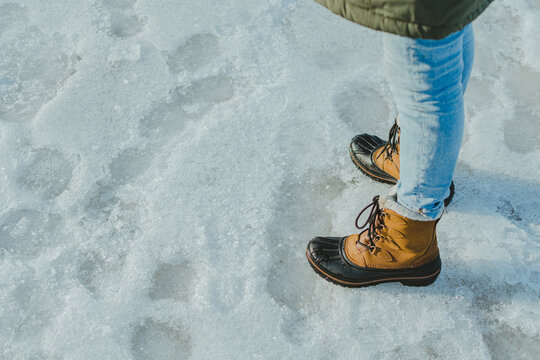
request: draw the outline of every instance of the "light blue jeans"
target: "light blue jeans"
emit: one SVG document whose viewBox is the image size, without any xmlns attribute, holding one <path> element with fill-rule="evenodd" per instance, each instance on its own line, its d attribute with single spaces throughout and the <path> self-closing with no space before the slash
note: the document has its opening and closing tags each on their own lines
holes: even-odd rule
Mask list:
<svg viewBox="0 0 540 360">
<path fill-rule="evenodd" d="M 468 24 L 464 29 L 439 40 L 412 39 L 390 34 L 383 33 L 384 55 L 384 70 L 396 103 L 399 115 L 400 132 L 400 178 L 397 185 L 397 202 L 409 209 L 425 215 L 428 219 L 435 219 L 439 217 L 444 207 L 444 200 L 448 195 L 461 145 L 464 126 L 464 110 L 463 97 L 470 74 L 474 56 L 474 38 L 472 25 Z"/>
</svg>

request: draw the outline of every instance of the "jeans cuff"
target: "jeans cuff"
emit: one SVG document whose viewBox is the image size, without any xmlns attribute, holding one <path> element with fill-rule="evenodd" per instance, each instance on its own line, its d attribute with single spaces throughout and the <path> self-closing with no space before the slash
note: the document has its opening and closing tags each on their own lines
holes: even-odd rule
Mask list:
<svg viewBox="0 0 540 360">
<path fill-rule="evenodd" d="M 412 220 L 421 221 L 431 221 L 439 219 L 442 215 L 444 209 L 444 205 L 439 209 L 435 210 L 437 211 L 425 212 L 412 208 L 401 202 L 397 200 L 397 194 L 393 193 L 386 196 L 382 196 L 380 202 L 381 207 L 389 209 L 394 211 L 400 215 Z"/>
</svg>

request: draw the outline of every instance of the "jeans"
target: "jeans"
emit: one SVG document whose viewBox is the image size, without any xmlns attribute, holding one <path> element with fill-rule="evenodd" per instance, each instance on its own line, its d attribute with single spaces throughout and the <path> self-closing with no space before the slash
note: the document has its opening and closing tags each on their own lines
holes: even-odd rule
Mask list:
<svg viewBox="0 0 540 360">
<path fill-rule="evenodd" d="M 464 110 L 463 97 L 470 74 L 474 56 L 474 38 L 472 25 L 470 24 L 463 29 L 440 40 L 414 39 L 383 33 L 384 55 L 384 70 L 396 103 L 399 115 L 400 133 L 400 176 L 397 186 L 397 200 L 401 205 L 430 219 L 438 219 L 444 208 L 444 200 L 448 195 L 461 145 L 464 127 Z"/>
</svg>

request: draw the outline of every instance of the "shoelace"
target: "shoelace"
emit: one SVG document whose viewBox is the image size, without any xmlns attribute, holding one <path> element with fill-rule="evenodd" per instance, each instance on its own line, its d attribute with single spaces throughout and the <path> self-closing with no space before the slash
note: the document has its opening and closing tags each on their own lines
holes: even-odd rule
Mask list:
<svg viewBox="0 0 540 360">
<path fill-rule="evenodd" d="M 392 158 L 392 152 L 397 151 L 398 138 L 399 132 L 399 127 L 396 121 L 389 131 L 389 134 L 387 142 L 377 157 L 377 158 L 380 157 L 384 152 L 386 157 L 387 158 Z"/>
<path fill-rule="evenodd" d="M 385 227 L 383 220 L 385 215 L 381 209 L 379 205 L 379 197 L 378 195 L 373 198 L 372 204 L 371 203 L 361 210 L 356 219 L 355 224 L 357 228 L 363 233 L 367 225 L 368 236 L 367 236 L 369 244 L 367 245 L 361 242 L 359 237 L 356 243 L 371 251 L 375 250 L 376 247 L 375 244 L 376 239 L 380 238 L 382 236 L 377 232 Z M 369 215 L 365 223 L 361 226 L 358 225 L 358 222 L 361 216 L 368 208 L 371 208 Z"/>
</svg>

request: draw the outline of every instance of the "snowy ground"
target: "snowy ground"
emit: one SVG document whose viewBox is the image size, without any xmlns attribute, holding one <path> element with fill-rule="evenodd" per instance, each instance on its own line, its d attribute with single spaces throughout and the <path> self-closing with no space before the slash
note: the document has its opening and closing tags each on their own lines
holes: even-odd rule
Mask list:
<svg viewBox="0 0 540 360">
<path fill-rule="evenodd" d="M 336 287 L 314 275 L 304 256 L 305 243 L 315 235 L 352 234 L 357 211 L 388 188 L 361 175 L 348 159 L 348 141 L 358 132 L 373 132 L 385 137 L 396 113 L 381 70 L 380 35 L 336 17 L 310 0 L 255 1 L 181 0 L 0 0 L 0 244 L 0 359 L 14 359 L 533 359 L 540 353 L 540 40 L 540 6 L 537 0 L 498 0 L 475 22 L 477 55 L 468 93 L 466 134 L 455 178 L 457 194 L 438 228 L 444 270 L 435 284 L 426 288 L 407 288 L 395 283 L 357 290 Z"/>
</svg>

